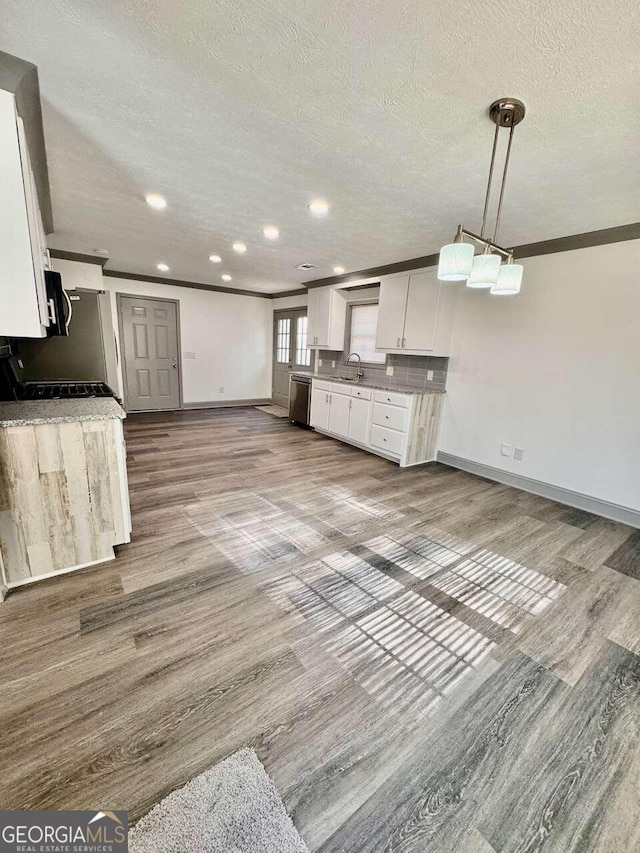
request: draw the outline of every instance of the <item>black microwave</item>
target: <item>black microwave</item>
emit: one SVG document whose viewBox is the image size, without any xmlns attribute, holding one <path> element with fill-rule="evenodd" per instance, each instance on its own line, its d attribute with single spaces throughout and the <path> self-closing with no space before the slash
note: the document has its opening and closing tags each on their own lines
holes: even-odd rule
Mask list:
<svg viewBox="0 0 640 853">
<path fill-rule="evenodd" d="M 44 274 L 49 322 L 47 337 L 60 336 L 68 336 L 72 313 L 72 308 L 70 299 L 63 287 L 60 273 L 46 270 Z"/>
</svg>

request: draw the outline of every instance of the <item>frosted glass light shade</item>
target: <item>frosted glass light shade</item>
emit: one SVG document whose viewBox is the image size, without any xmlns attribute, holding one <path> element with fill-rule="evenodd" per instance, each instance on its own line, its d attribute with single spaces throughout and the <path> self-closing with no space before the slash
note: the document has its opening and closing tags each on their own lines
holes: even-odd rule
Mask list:
<svg viewBox="0 0 640 853">
<path fill-rule="evenodd" d="M 438 279 L 444 281 L 464 281 L 470 276 L 473 261 L 474 251 L 473 245 L 468 243 L 459 242 L 446 245 L 440 250 L 438 270 Z"/>
<path fill-rule="evenodd" d="M 467 282 L 467 286 L 473 288 L 490 288 L 497 283 L 501 263 L 501 259 L 499 255 L 491 254 L 481 254 L 474 257 L 470 276 Z"/>
<path fill-rule="evenodd" d="M 511 263 L 502 265 L 499 272 L 497 282 L 492 287 L 490 293 L 497 295 L 513 295 L 519 293 L 523 274 L 523 265 Z"/>
</svg>

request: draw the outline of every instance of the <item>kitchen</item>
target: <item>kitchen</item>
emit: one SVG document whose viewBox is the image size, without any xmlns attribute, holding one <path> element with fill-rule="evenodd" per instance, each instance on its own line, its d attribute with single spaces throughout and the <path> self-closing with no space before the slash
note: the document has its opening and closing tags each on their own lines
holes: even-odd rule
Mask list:
<svg viewBox="0 0 640 853">
<path fill-rule="evenodd" d="M 625 87 L 616 87 L 619 127 L 601 129 L 601 89 L 632 76 L 625 59 L 634 45 L 631 9 L 597 10 L 592 23 L 602 34 L 595 60 L 593 39 L 566 20 L 543 50 L 523 3 L 499 13 L 525 21 L 500 64 L 476 47 L 470 20 L 446 6 L 428 27 L 418 6 L 379 9 L 385 27 L 366 29 L 363 11 L 241 3 L 203 9 L 186 6 L 41 9 L 29 35 L 33 2 L 11 2 L 0 51 L 0 624 L 3 748 L 0 801 L 14 811 L 103 809 L 100 819 L 128 821 L 131 850 L 352 851 L 420 848 L 464 853 L 522 849 L 536 841 L 545 814 L 544 850 L 629 850 L 636 835 L 635 776 L 640 674 L 640 492 L 638 338 L 640 236 L 630 155 L 634 130 Z M 447 51 L 446 22 L 462 31 L 472 66 Z M 579 81 L 594 97 L 571 98 Z M 556 799 L 570 775 L 572 793 Z"/>
</svg>

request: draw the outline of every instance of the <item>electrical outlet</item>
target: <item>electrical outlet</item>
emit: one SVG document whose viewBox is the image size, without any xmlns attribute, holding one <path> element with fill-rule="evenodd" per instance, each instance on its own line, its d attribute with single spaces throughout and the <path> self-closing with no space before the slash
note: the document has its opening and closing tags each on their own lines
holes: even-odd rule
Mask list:
<svg viewBox="0 0 640 853">
<path fill-rule="evenodd" d="M 220 385 L 222 386 L 219 386 L 219 393 L 224 393 L 224 386 Z"/>
<path fill-rule="evenodd" d="M 433 381 L 434 377 L 434 371 L 432 370 L 428 370 L 427 373 L 427 381 Z"/>
<path fill-rule="evenodd" d="M 389 376 L 393 376 L 394 372 L 394 369 L 392 365 L 390 365 L 386 367 L 386 375 Z"/>
<path fill-rule="evenodd" d="M 502 456 L 509 457 L 513 457 L 514 449 L 512 445 L 506 443 L 502 443 L 500 452 Z"/>
<path fill-rule="evenodd" d="M 520 461 L 523 459 L 524 453 L 524 449 L 520 447 L 516 447 L 513 455 L 515 460 Z"/>
<path fill-rule="evenodd" d="M 336 365 L 336 363 L 334 359 L 331 363 L 332 370 L 333 369 L 335 369 Z"/>
<path fill-rule="evenodd" d="M 317 364 L 318 362 L 318 367 L 322 367 L 323 363 L 322 359 L 320 358 L 319 357 Z"/>
</svg>

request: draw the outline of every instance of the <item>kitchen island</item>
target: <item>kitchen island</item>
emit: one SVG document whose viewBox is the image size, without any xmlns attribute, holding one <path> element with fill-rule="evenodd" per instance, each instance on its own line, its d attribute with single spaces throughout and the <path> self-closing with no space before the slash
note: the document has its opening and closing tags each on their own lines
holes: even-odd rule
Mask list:
<svg viewBox="0 0 640 853">
<path fill-rule="evenodd" d="M 126 467 L 126 454 L 122 425 L 125 412 L 114 398 L 89 398 L 83 399 L 0 402 L 0 564 L 3 590 L 115 558 L 113 546 L 130 541 L 131 525 Z"/>
<path fill-rule="evenodd" d="M 387 384 L 380 380 L 368 381 L 363 379 L 351 380 L 341 377 L 295 370 L 290 376 L 305 376 L 311 378 L 311 394 L 309 423 L 315 430 L 395 462 L 401 467 L 414 466 L 435 460 L 444 394 L 444 389 L 417 389 Z"/>
</svg>

